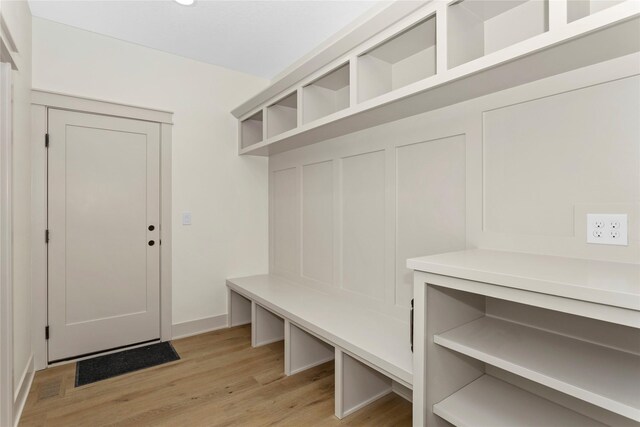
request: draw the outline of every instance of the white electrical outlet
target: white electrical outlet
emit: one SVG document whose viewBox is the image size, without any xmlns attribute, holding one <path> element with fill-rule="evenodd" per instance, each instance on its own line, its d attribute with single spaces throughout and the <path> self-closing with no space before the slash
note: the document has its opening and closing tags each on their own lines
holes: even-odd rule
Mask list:
<svg viewBox="0 0 640 427">
<path fill-rule="evenodd" d="M 627 214 L 587 214 L 587 242 L 590 243 L 612 245 L 628 245 L 628 219 Z"/>
</svg>

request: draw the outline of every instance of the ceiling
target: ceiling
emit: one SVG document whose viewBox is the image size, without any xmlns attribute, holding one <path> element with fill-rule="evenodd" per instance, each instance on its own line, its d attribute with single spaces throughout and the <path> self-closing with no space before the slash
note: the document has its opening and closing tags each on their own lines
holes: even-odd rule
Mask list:
<svg viewBox="0 0 640 427">
<path fill-rule="evenodd" d="M 325 40 L 373 7 L 378 1 L 255 1 L 247 0 L 225 1 L 197 0 L 193 6 L 182 6 L 170 0 L 123 1 L 107 0 L 79 1 L 39 0 L 29 0 L 32 15 L 163 51 L 270 79 Z"/>
</svg>

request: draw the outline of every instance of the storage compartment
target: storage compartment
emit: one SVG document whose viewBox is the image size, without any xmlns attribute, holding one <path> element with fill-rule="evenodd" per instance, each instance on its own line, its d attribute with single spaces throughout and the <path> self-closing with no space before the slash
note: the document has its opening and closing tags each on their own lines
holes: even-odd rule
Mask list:
<svg viewBox="0 0 640 427">
<path fill-rule="evenodd" d="M 241 127 L 240 131 L 241 135 L 241 148 L 245 148 L 258 143 L 263 140 L 263 114 L 262 110 L 245 120 L 241 122 Z"/>
<path fill-rule="evenodd" d="M 600 11 L 624 2 L 626 0 L 568 0 L 567 5 L 567 19 L 569 23 L 574 21 L 596 13 Z"/>
<path fill-rule="evenodd" d="M 252 307 L 252 346 L 257 347 L 284 340 L 284 319 L 278 315 L 263 307 L 253 302 Z"/>
<path fill-rule="evenodd" d="M 446 319 L 433 321 L 433 346 L 426 356 L 435 365 L 451 368 L 457 365 L 464 380 L 454 378 L 438 384 L 431 392 L 443 397 L 434 402 L 433 413 L 456 425 L 547 425 L 541 414 L 554 420 L 556 425 L 631 425 L 640 419 L 640 394 L 636 391 L 640 380 L 640 330 L 630 327 L 565 313 L 429 285 L 427 291 L 427 312 L 447 313 Z"/>
<path fill-rule="evenodd" d="M 484 0 L 464 0 L 453 4 L 448 9 L 448 68 L 452 68 L 502 49 L 548 31 L 548 0 L 504 0 L 500 1 Z"/>
<path fill-rule="evenodd" d="M 293 375 L 321 364 L 325 363 L 334 359 L 334 347 L 292 323 L 285 320 L 285 375 Z"/>
<path fill-rule="evenodd" d="M 349 107 L 350 103 L 350 68 L 348 63 L 323 76 L 303 88 L 303 121 L 305 124 L 329 115 Z"/>
<path fill-rule="evenodd" d="M 362 102 L 434 75 L 436 71 L 436 20 L 433 16 L 413 26 L 391 39 L 365 53 L 358 58 L 358 101 Z"/>
<path fill-rule="evenodd" d="M 267 137 L 270 138 L 293 129 L 297 126 L 297 93 L 296 91 L 267 108 Z"/>
</svg>

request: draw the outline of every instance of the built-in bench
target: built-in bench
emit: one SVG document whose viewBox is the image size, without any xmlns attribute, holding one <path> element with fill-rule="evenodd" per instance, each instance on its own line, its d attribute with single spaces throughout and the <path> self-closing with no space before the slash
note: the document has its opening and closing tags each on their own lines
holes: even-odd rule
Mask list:
<svg viewBox="0 0 640 427">
<path fill-rule="evenodd" d="M 228 323 L 230 327 L 252 323 L 252 346 L 256 347 L 285 339 L 285 375 L 291 375 L 335 359 L 335 415 L 340 419 L 393 391 L 410 401 L 413 379 L 409 321 L 403 322 L 395 318 L 344 301 L 337 297 L 275 275 L 261 275 L 227 280 L 228 294 Z"/>
</svg>

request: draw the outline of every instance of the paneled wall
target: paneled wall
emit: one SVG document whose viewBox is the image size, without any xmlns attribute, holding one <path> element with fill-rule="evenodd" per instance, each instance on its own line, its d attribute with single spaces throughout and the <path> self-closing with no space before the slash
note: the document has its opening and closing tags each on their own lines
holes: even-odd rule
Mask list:
<svg viewBox="0 0 640 427">
<path fill-rule="evenodd" d="M 640 211 L 640 56 L 632 55 L 413 117 L 280 154 L 270 158 L 270 271 L 363 303 L 405 319 L 412 295 L 412 272 L 405 267 L 406 258 L 477 247 L 627 262 L 640 262 L 638 215 Z M 629 213 L 630 224 L 629 247 L 586 244 L 586 212 Z"/>
</svg>

